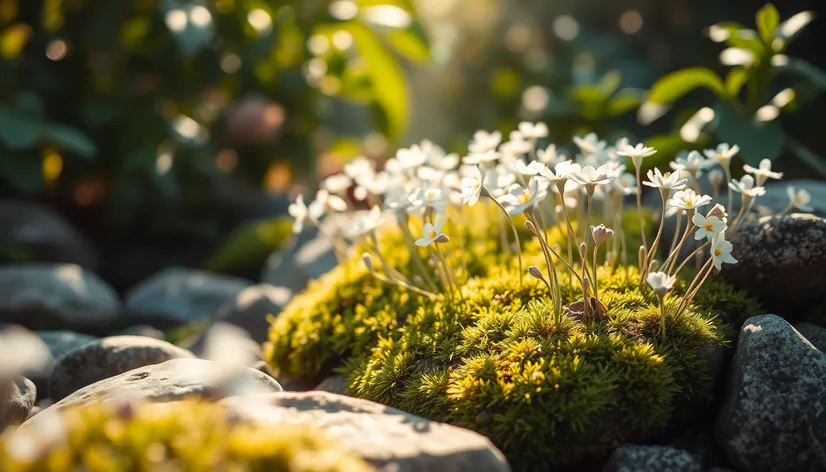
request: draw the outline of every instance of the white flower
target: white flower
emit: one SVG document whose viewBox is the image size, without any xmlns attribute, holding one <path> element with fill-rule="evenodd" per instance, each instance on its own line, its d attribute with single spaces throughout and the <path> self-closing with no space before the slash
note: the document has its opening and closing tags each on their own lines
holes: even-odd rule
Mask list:
<svg viewBox="0 0 826 472">
<path fill-rule="evenodd" d="M 655 188 L 659 188 L 666 191 L 679 190 L 684 189 L 688 180 L 680 178 L 680 174 L 667 172 L 664 175 L 657 167 L 652 170 L 649 170 L 647 174 L 649 181 L 642 182 L 644 185 Z"/>
<path fill-rule="evenodd" d="M 292 229 L 294 233 L 300 233 L 302 230 L 304 221 L 309 215 L 308 207 L 305 204 L 303 200 L 303 195 L 298 195 L 296 201 L 288 206 L 288 214 L 294 218 Z"/>
<path fill-rule="evenodd" d="M 516 172 L 524 176 L 534 176 L 540 173 L 544 169 L 546 168 L 545 165 L 538 161 L 533 161 L 526 165 L 523 160 L 517 159 L 514 163 L 513 167 Z"/>
<path fill-rule="evenodd" d="M 367 174 L 361 174 L 361 176 L 356 178 L 357 186 L 354 191 L 354 197 L 361 201 L 365 199 L 370 194 L 381 196 L 386 192 L 391 181 L 390 174 L 383 171 L 382 172 Z"/>
<path fill-rule="evenodd" d="M 708 180 L 714 189 L 719 189 L 725 177 L 724 173 L 719 169 L 714 169 L 709 172 L 708 176 Z"/>
<path fill-rule="evenodd" d="M 604 224 L 597 225 L 599 226 L 590 225 L 591 233 L 597 247 L 598 247 L 609 240 L 614 236 L 614 231 L 611 229 L 604 226 Z"/>
<path fill-rule="evenodd" d="M 646 278 L 649 285 L 658 297 L 662 298 L 672 290 L 675 282 L 676 282 L 676 277 L 670 276 L 663 272 L 649 272 Z"/>
<path fill-rule="evenodd" d="M 731 243 L 725 240 L 725 233 L 720 233 L 712 240 L 711 253 L 713 263 L 716 269 L 720 270 L 723 263 L 734 264 L 738 262 L 731 254 L 733 247 Z"/>
<path fill-rule="evenodd" d="M 316 194 L 315 200 L 308 205 L 310 219 L 317 222 L 321 217 L 325 215 L 328 209 L 340 212 L 343 212 L 347 210 L 347 203 L 339 196 L 331 194 L 326 190 L 319 190 Z"/>
<path fill-rule="evenodd" d="M 396 154 L 396 159 L 401 170 L 406 170 L 414 169 L 424 164 L 427 160 L 427 155 L 418 145 L 414 145 L 409 148 L 403 148 L 398 150 Z"/>
<path fill-rule="evenodd" d="M 333 194 L 341 194 L 347 191 L 348 188 L 352 185 L 353 181 L 347 174 L 336 174 L 329 177 L 322 182 L 322 187 L 330 193 Z"/>
<path fill-rule="evenodd" d="M 575 143 L 583 154 L 592 154 L 605 149 L 608 144 L 604 141 L 599 140 L 599 139 L 595 133 L 590 133 L 583 138 L 576 136 L 573 139 Z"/>
<path fill-rule="evenodd" d="M 695 191 L 690 189 L 685 189 L 675 193 L 672 198 L 668 200 L 669 205 L 684 210 L 695 210 L 700 207 L 707 205 L 712 201 L 712 197 L 705 195 L 697 195 Z"/>
<path fill-rule="evenodd" d="M 483 184 L 482 179 L 482 174 L 477 166 L 473 166 L 471 176 L 463 178 L 461 184 L 461 195 L 463 203 L 472 206 L 476 204 L 480 196 Z"/>
<path fill-rule="evenodd" d="M 459 155 L 455 153 L 451 153 L 446 155 L 442 153 L 443 154 L 435 154 L 430 156 L 429 163 L 435 168 L 441 170 L 452 170 L 456 168 L 460 161 Z"/>
<path fill-rule="evenodd" d="M 428 246 L 433 243 L 438 241 L 442 236 L 446 236 L 441 231 L 443 224 L 443 219 L 437 219 L 435 226 L 430 223 L 423 224 L 422 237 L 414 242 L 419 246 Z"/>
<path fill-rule="evenodd" d="M 501 197 L 500 200 L 507 209 L 508 214 L 512 216 L 520 214 L 530 207 L 540 202 L 547 196 L 547 181 L 532 177 L 528 184 L 528 188 L 525 188 L 518 184 L 513 184 L 509 189 L 508 193 Z"/>
<path fill-rule="evenodd" d="M 417 189 L 409 196 L 409 200 L 412 205 L 408 208 L 408 212 L 412 213 L 425 207 L 429 207 L 434 209 L 441 214 L 450 202 L 448 193 L 439 187 L 431 187 L 426 189 Z"/>
<path fill-rule="evenodd" d="M 476 165 L 482 163 L 488 163 L 497 161 L 500 157 L 500 153 L 494 150 L 487 150 L 485 151 L 472 151 L 466 156 L 462 160 L 463 164 L 470 165 Z"/>
<path fill-rule="evenodd" d="M 38 335 L 19 325 L 13 325 L 0 332 L 0 371 L 0 381 L 7 382 L 11 379 L 20 375 L 31 375 L 31 373 L 42 373 L 52 359 L 49 349 Z M 73 270 L 72 276 L 76 275 Z"/>
<path fill-rule="evenodd" d="M 684 157 L 677 157 L 674 162 L 669 163 L 671 168 L 676 171 L 682 171 L 686 172 L 692 176 L 695 177 L 699 176 L 702 170 L 714 163 L 707 160 L 697 151 L 691 151 Z"/>
<path fill-rule="evenodd" d="M 512 161 L 527 153 L 531 152 L 534 148 L 533 144 L 527 140 L 518 132 L 512 132 L 509 140 L 501 145 L 499 149 L 502 159 L 506 161 Z"/>
<path fill-rule="evenodd" d="M 739 181 L 734 179 L 729 183 L 729 187 L 733 190 L 747 197 L 755 197 L 763 195 L 766 193 L 765 188 L 760 186 L 755 187 L 755 183 L 754 178 L 750 175 L 744 175 Z"/>
<path fill-rule="evenodd" d="M 647 147 L 641 143 L 634 146 L 629 145 L 631 144 L 624 144 L 624 146 L 616 151 L 617 155 L 631 158 L 636 168 L 639 168 L 644 158 L 652 156 L 657 152 L 655 148 Z"/>
<path fill-rule="evenodd" d="M 615 189 L 620 191 L 624 195 L 636 195 L 638 190 L 636 184 L 636 179 L 634 175 L 630 173 L 625 173 L 615 180 L 614 179 L 613 185 Z"/>
<path fill-rule="evenodd" d="M 771 160 L 767 159 L 762 159 L 757 169 L 749 165 L 744 165 L 744 170 L 754 176 L 756 181 L 756 186 L 762 186 L 767 179 L 781 179 L 784 173 L 774 172 L 771 171 Z"/>
<path fill-rule="evenodd" d="M 588 186 L 592 186 L 609 184 L 613 179 L 610 170 L 607 165 L 603 165 L 598 168 L 589 165 L 581 168 L 579 172 L 571 174 L 571 179 L 582 185 Z"/>
<path fill-rule="evenodd" d="M 811 195 L 806 189 L 800 189 L 796 190 L 794 186 L 787 186 L 787 194 L 789 198 L 791 207 L 804 211 L 811 212 L 815 209 L 808 205 L 811 200 Z"/>
<path fill-rule="evenodd" d="M 731 159 L 738 153 L 740 149 L 738 145 L 730 146 L 726 143 L 722 143 L 715 149 L 708 149 L 704 151 L 705 155 L 710 159 L 719 164 L 728 172 Z"/>
<path fill-rule="evenodd" d="M 472 140 L 469 144 L 469 152 L 472 154 L 482 154 L 496 150 L 497 146 L 501 143 L 502 137 L 501 133 L 498 130 L 491 133 L 481 130 L 475 132 Z"/>
<path fill-rule="evenodd" d="M 344 165 L 344 173 L 355 181 L 367 175 L 373 175 L 375 168 L 374 162 L 363 156 L 359 156 Z"/>
<path fill-rule="evenodd" d="M 368 213 L 356 216 L 352 226 L 350 233 L 351 236 L 360 236 L 368 233 L 380 227 L 384 222 L 384 216 L 381 209 L 378 205 L 374 205 Z"/>
<path fill-rule="evenodd" d="M 541 149 L 537 151 L 537 159 L 545 165 L 550 166 L 564 160 L 564 156 L 558 154 L 555 145 L 551 144 L 545 150 Z"/>
<path fill-rule="evenodd" d="M 539 123 L 521 122 L 518 126 L 518 130 L 525 139 L 532 140 L 536 140 L 547 137 L 549 134 L 549 129 L 545 123 Z"/>
<path fill-rule="evenodd" d="M 695 233 L 695 240 L 701 240 L 705 238 L 712 242 L 720 233 L 726 230 L 726 225 L 723 220 L 716 216 L 705 216 L 705 217 L 698 213 L 693 216 L 692 221 L 698 229 Z"/>
</svg>

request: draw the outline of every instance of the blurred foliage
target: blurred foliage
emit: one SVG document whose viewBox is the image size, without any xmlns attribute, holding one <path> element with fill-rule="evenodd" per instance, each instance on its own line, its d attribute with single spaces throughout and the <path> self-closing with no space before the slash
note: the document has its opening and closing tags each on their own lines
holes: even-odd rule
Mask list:
<svg viewBox="0 0 826 472">
<path fill-rule="evenodd" d="M 696 89 L 708 89 L 717 99 L 707 107 L 695 102 L 678 114 L 675 131 L 650 138 L 647 144 L 660 150 L 657 160 L 670 159 L 681 149 L 701 149 L 720 142 L 740 145 L 740 156 L 747 164 L 756 165 L 764 158 L 776 160 L 785 150 L 822 175 L 826 177 L 826 160 L 814 154 L 785 129 L 780 120 L 781 115 L 797 112 L 826 89 L 826 73 L 806 61 L 785 55 L 789 45 L 815 17 L 811 11 L 801 12 L 782 22 L 775 5 L 767 4 L 755 14 L 755 30 L 734 22 L 724 22 L 713 25 L 705 31 L 711 40 L 728 46 L 719 54 L 720 63 L 731 68 L 722 76 L 710 68 L 697 66 L 675 71 L 664 76 L 652 85 L 638 114 L 640 121 L 646 124 L 658 119 L 676 102 Z"/>
<path fill-rule="evenodd" d="M 106 201 L 122 221 L 149 197 L 185 202 L 198 201 L 215 188 L 229 184 L 259 187 L 274 179 L 273 170 L 292 174 L 312 169 L 319 149 L 331 145 L 329 136 L 335 136 L 337 122 L 346 121 L 359 110 L 365 110 L 390 141 L 400 138 L 408 122 L 408 88 L 400 59 L 424 62 L 429 56 L 429 44 L 410 0 L 120 0 L 1 0 L 0 5 L 0 193 L 35 198 L 51 192 L 73 198 L 81 207 Z"/>
<path fill-rule="evenodd" d="M 228 272 L 253 269 L 257 269 L 269 255 L 283 246 L 293 235 L 292 229 L 293 221 L 291 217 L 286 216 L 246 223 L 229 235 L 223 245 L 219 247 L 205 264 L 205 270 L 220 272 Z"/>
</svg>

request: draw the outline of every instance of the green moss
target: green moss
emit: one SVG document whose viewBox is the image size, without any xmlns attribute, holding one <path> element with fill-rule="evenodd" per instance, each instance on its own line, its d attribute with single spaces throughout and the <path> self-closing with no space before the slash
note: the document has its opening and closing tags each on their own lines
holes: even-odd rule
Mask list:
<svg viewBox="0 0 826 472">
<path fill-rule="evenodd" d="M 474 217 L 473 240 L 458 234 L 448 246 L 455 252 L 448 257 L 462 284 L 462 299 L 428 298 L 376 281 L 358 261 L 350 261 L 320 279 L 293 300 L 271 326 L 270 343 L 264 348 L 268 359 L 280 376 L 318 380 L 335 371 L 347 375 L 350 394 L 390 405 L 412 413 L 479 431 L 504 451 L 515 470 L 552 470 L 603 454 L 621 442 L 644 438 L 659 432 L 712 400 L 714 376 L 708 353 L 725 345 L 733 332 L 721 322 L 722 316 L 756 314 L 757 303 L 713 278 L 686 313 L 675 317 L 676 302 L 667 306 L 667 337 L 660 338 L 660 310 L 651 290 L 641 290 L 639 272 L 634 268 L 600 269 L 599 296 L 609 309 L 600 319 L 586 322 L 567 315 L 556 323 L 547 291 L 536 279 L 519 277 L 517 259 L 502 249 L 495 218 Z M 382 253 L 390 265 L 409 275 L 411 263 L 399 235 L 392 232 L 381 236 Z M 523 235 L 524 264 L 545 267 L 538 244 Z M 567 304 L 581 298 L 581 291 L 560 266 L 562 297 Z M 636 215 L 625 222 L 629 249 L 640 246 Z M 553 229 L 547 238 L 562 247 L 564 235 Z M 675 286 L 674 296 L 685 290 L 685 280 Z"/>
<path fill-rule="evenodd" d="M 178 402 L 139 405 L 133 409 L 113 408 L 111 404 L 100 403 L 59 413 L 63 431 L 54 442 L 28 437 L 28 430 L 6 432 L 0 442 L 0 470 L 7 472 L 69 472 L 78 471 L 93 472 L 222 471 L 245 472 L 265 471 L 302 472 L 355 472 L 371 470 L 361 459 L 343 450 L 319 433 L 305 426 L 291 425 L 258 426 L 234 422 L 221 405 L 187 400 Z M 34 448 L 36 453 L 24 460 L 13 439 L 15 434 L 26 434 L 24 449 Z M 48 435 L 53 437 L 58 431 L 51 427 Z"/>
</svg>

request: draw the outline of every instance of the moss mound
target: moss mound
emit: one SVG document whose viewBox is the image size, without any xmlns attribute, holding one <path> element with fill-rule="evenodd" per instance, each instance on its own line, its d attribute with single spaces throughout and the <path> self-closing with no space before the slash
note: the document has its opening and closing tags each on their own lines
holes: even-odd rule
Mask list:
<svg viewBox="0 0 826 472">
<path fill-rule="evenodd" d="M 307 427 L 296 425 L 257 426 L 235 422 L 223 406 L 193 400 L 167 403 L 143 404 L 127 408 L 101 403 L 65 411 L 38 436 L 27 426 L 21 430 L 5 432 L 0 441 L 0 470 L 7 472 L 209 472 L 217 471 L 248 472 L 355 472 L 372 470 L 366 463 Z"/>
<path fill-rule="evenodd" d="M 620 443 L 655 435 L 712 401 L 717 364 L 732 332 L 718 315 L 747 316 L 756 312 L 757 303 L 712 277 L 688 311 L 677 318 L 675 302 L 666 308 L 667 338 L 659 336 L 660 314 L 655 294 L 641 289 L 636 268 L 599 269 L 599 294 L 608 309 L 600 319 L 585 320 L 565 315 L 557 324 L 546 288 L 527 276 L 520 286 L 516 257 L 507 255 L 497 235 L 496 219 L 475 218 L 474 238 L 450 243 L 455 252 L 448 257 L 463 283 L 462 297 L 430 299 L 377 281 L 356 260 L 337 268 L 301 293 L 272 324 L 266 355 L 280 376 L 317 380 L 335 371 L 347 375 L 349 393 L 436 420 L 476 430 L 488 436 L 505 453 L 515 470 L 552 470 L 598 457 Z M 390 231 L 379 241 L 388 263 L 403 272 L 411 263 L 399 235 Z M 523 237 L 524 264 L 545 268 L 538 244 Z M 581 298 L 581 291 L 559 267 L 563 299 L 569 304 Z M 627 225 L 628 248 L 639 244 L 635 212 Z M 553 229 L 547 238 L 563 247 L 564 236 Z M 680 280 L 673 294 L 679 295 L 686 287 Z"/>
</svg>

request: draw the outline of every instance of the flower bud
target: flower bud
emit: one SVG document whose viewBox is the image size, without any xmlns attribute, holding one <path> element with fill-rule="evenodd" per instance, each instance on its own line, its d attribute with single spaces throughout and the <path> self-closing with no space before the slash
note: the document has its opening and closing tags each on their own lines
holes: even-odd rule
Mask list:
<svg viewBox="0 0 826 472">
<path fill-rule="evenodd" d="M 589 296 L 591 287 L 591 281 L 589 277 L 585 276 L 582 283 L 583 285 L 583 291 L 586 298 Z"/>
<path fill-rule="evenodd" d="M 638 259 L 640 266 L 640 270 L 644 270 L 644 267 L 642 267 L 647 256 L 647 253 L 644 245 L 639 246 L 638 255 Z"/>
<path fill-rule="evenodd" d="M 543 275 L 540 270 L 537 266 L 532 265 L 527 268 L 527 272 L 533 277 L 542 281 L 545 282 L 544 276 Z"/>
<path fill-rule="evenodd" d="M 371 255 L 369 253 L 365 252 L 362 255 L 362 259 L 369 272 L 374 272 L 374 266 Z"/>
<path fill-rule="evenodd" d="M 439 243 L 446 243 L 450 241 L 450 238 L 445 234 L 440 234 L 434 241 L 434 242 Z"/>
<path fill-rule="evenodd" d="M 604 226 L 604 224 L 601 224 L 597 226 L 592 225 L 590 226 L 592 235 L 596 245 L 598 247 L 609 240 L 614 236 L 614 231 L 611 229 Z"/>
<path fill-rule="evenodd" d="M 718 203 L 714 205 L 710 211 L 706 214 L 706 218 L 714 216 L 720 219 L 726 223 L 727 217 L 727 213 L 723 205 Z"/>
<path fill-rule="evenodd" d="M 525 226 L 528 231 L 535 235 L 537 234 L 537 230 L 535 225 L 534 225 L 532 221 L 528 220 L 525 221 Z"/>
<path fill-rule="evenodd" d="M 581 242 L 579 248 L 580 256 L 582 260 L 586 260 L 587 254 L 587 245 L 585 242 Z"/>
</svg>

